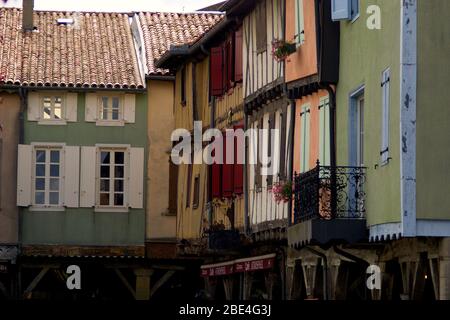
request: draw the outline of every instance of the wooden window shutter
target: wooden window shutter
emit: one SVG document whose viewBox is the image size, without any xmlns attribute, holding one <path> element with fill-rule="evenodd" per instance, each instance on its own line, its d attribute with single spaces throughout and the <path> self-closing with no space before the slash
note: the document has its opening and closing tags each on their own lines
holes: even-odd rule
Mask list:
<svg viewBox="0 0 450 320">
<path fill-rule="evenodd" d="M 211 48 L 210 55 L 210 76 L 211 96 L 221 96 L 223 93 L 223 50 L 222 46 L 218 46 L 220 47 L 215 47 Z"/>
<path fill-rule="evenodd" d="M 80 151 L 80 147 L 76 146 L 66 146 L 64 149 L 65 158 L 64 159 L 64 206 L 71 208 L 75 208 L 79 207 L 79 184 L 80 156 L 79 158 Z"/>
<path fill-rule="evenodd" d="M 130 174 L 129 196 L 128 194 L 129 203 L 129 207 L 137 209 L 143 209 L 143 197 L 144 175 L 144 148 L 130 148 L 130 166 L 129 168 Z"/>
<path fill-rule="evenodd" d="M 18 155 L 17 178 L 17 206 L 26 207 L 31 205 L 32 180 L 33 170 L 33 165 L 32 161 L 33 157 L 33 147 L 29 145 L 18 145 Z"/>
<path fill-rule="evenodd" d="M 175 215 L 177 214 L 177 210 L 178 180 L 178 166 L 175 164 L 169 159 L 169 205 L 168 210 L 170 215 Z"/>
<path fill-rule="evenodd" d="M 41 102 L 40 98 L 39 93 L 35 92 L 30 92 L 28 95 L 27 117 L 28 122 L 29 121 L 39 121 L 41 117 Z"/>
<path fill-rule="evenodd" d="M 136 95 L 134 94 L 125 94 L 124 97 L 124 120 L 128 123 L 135 123 L 136 103 Z"/>
<path fill-rule="evenodd" d="M 321 100 L 319 107 L 319 160 L 321 165 L 328 166 L 330 165 L 330 133 L 329 128 L 330 130 L 329 115 L 329 99 L 327 98 Z"/>
<path fill-rule="evenodd" d="M 351 18 L 351 4 L 350 0 L 331 0 L 332 10 L 332 20 L 334 21 L 347 20 Z"/>
<path fill-rule="evenodd" d="M 95 206 L 96 184 L 96 169 L 98 162 L 96 156 L 96 147 L 81 147 L 80 189 L 80 207 L 91 207 Z"/>
<path fill-rule="evenodd" d="M 269 116 L 268 146 L 268 158 L 270 159 L 270 163 L 268 163 L 268 166 L 272 166 L 273 168 L 274 161 L 273 156 L 275 155 L 274 148 L 274 144 L 272 140 L 272 130 L 275 129 L 275 112 L 272 112 Z M 267 186 L 271 186 L 273 182 L 273 174 L 272 172 L 268 172 L 267 179 Z"/>
<path fill-rule="evenodd" d="M 381 163 L 384 164 L 388 163 L 389 159 L 389 114 L 390 106 L 389 108 L 390 102 L 390 70 L 388 69 L 383 72 L 382 77 L 382 139 L 380 155 L 381 157 Z"/>
<path fill-rule="evenodd" d="M 303 0 L 295 0 L 295 39 L 297 44 L 303 44 L 305 40 L 304 19 L 304 13 Z"/>
<path fill-rule="evenodd" d="M 281 129 L 280 138 L 280 167 L 279 171 L 280 179 L 284 180 L 287 176 L 286 169 L 286 161 L 287 145 L 286 147 L 287 134 L 286 129 L 287 131 L 287 109 L 285 106 L 280 114 L 280 131 Z"/>
<path fill-rule="evenodd" d="M 234 194 L 238 195 L 243 193 L 244 165 L 244 154 L 245 150 L 244 146 L 240 146 L 242 149 L 242 157 L 243 158 L 239 159 L 238 151 L 239 147 L 237 144 L 238 139 L 236 138 L 235 137 L 235 141 L 234 150 L 235 156 L 234 173 L 233 171 L 234 177 Z M 234 130 L 237 130 L 244 129 L 244 125 L 236 125 L 238 126 L 234 126 Z M 245 144 L 245 140 L 243 140 L 244 142 Z"/>
<path fill-rule="evenodd" d="M 226 136 L 226 134 L 224 131 L 223 136 L 224 134 L 223 153 L 222 178 L 222 186 L 223 196 L 227 198 L 232 197 L 234 189 L 234 172 L 233 174 L 234 164 L 232 163 L 227 163 L 227 145 L 232 144 L 232 139 Z M 233 161 L 234 163 L 234 159 L 232 159 Z"/>
<path fill-rule="evenodd" d="M 77 122 L 77 100 L 78 94 L 76 93 L 68 93 L 66 96 L 66 104 L 65 117 L 68 122 Z"/>
<path fill-rule="evenodd" d="M 234 83 L 234 73 L 235 69 L 234 58 L 234 34 L 228 37 L 226 44 L 226 62 L 227 60 L 226 67 L 227 76 L 226 83 L 226 91 L 227 91 L 233 87 Z"/>
<path fill-rule="evenodd" d="M 234 52 L 235 58 L 235 69 L 234 74 L 235 72 L 234 81 L 237 82 L 241 82 L 243 79 L 243 30 L 242 25 L 235 33 L 235 48 Z"/>
<path fill-rule="evenodd" d="M 95 122 L 98 118 L 98 97 L 96 93 L 86 93 L 85 98 L 85 121 L 88 122 Z"/>
</svg>

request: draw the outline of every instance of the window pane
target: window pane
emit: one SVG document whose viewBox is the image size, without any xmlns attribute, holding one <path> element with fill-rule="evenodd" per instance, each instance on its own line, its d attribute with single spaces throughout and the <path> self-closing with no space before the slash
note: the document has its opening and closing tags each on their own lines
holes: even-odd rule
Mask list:
<svg viewBox="0 0 450 320">
<path fill-rule="evenodd" d="M 123 192 L 124 190 L 124 180 L 115 180 L 115 184 L 114 191 L 117 192 Z"/>
<path fill-rule="evenodd" d="M 58 191 L 59 189 L 59 179 L 57 178 L 54 178 L 50 179 L 50 190 L 53 191 Z"/>
<path fill-rule="evenodd" d="M 112 108 L 115 109 L 119 109 L 119 98 L 117 97 L 113 97 L 112 100 Z"/>
<path fill-rule="evenodd" d="M 43 178 L 37 178 L 35 181 L 35 189 L 40 191 L 41 190 L 45 190 L 45 179 Z"/>
<path fill-rule="evenodd" d="M 116 152 L 115 155 L 115 164 L 124 164 L 124 152 Z"/>
<path fill-rule="evenodd" d="M 108 118 L 108 97 L 102 97 L 102 112 L 101 117 L 103 120 L 107 120 Z"/>
<path fill-rule="evenodd" d="M 115 175 L 113 175 L 117 178 L 124 178 L 124 167 L 122 166 L 116 166 L 115 169 Z"/>
<path fill-rule="evenodd" d="M 100 182 L 100 191 L 104 191 L 108 192 L 110 187 L 109 184 L 110 186 L 110 181 L 108 180 L 102 179 Z"/>
<path fill-rule="evenodd" d="M 123 194 L 115 194 L 114 197 L 114 205 L 117 206 L 123 206 L 124 204 L 123 198 Z"/>
<path fill-rule="evenodd" d="M 101 152 L 101 164 L 109 164 L 110 162 L 110 152 Z"/>
<path fill-rule="evenodd" d="M 118 120 L 119 118 L 119 111 L 117 110 L 113 110 L 112 113 L 112 120 Z"/>
<path fill-rule="evenodd" d="M 100 205 L 109 205 L 109 193 L 101 193 L 100 196 Z"/>
<path fill-rule="evenodd" d="M 61 112 L 62 114 L 61 109 L 62 108 L 55 108 L 54 111 L 54 118 L 57 119 L 61 119 L 62 117 Z"/>
<path fill-rule="evenodd" d="M 35 195 L 35 203 L 38 204 L 44 204 L 45 202 L 45 193 L 43 192 L 36 192 Z"/>
<path fill-rule="evenodd" d="M 60 156 L 60 152 L 58 151 L 51 151 L 50 154 L 51 162 L 54 163 L 59 163 Z"/>
<path fill-rule="evenodd" d="M 37 164 L 36 167 L 36 175 L 35 173 L 36 177 L 46 176 L 45 175 L 45 165 L 43 164 Z"/>
<path fill-rule="evenodd" d="M 57 108 L 61 108 L 62 106 L 62 98 L 60 97 L 55 97 L 55 102 L 54 106 Z"/>
<path fill-rule="evenodd" d="M 49 107 L 44 107 L 44 119 L 51 119 L 51 108 Z"/>
<path fill-rule="evenodd" d="M 49 201 L 51 205 L 57 205 L 59 202 L 59 192 L 50 192 L 50 194 Z"/>
<path fill-rule="evenodd" d="M 36 162 L 41 163 L 45 162 L 46 155 L 45 151 L 41 150 L 37 150 L 36 153 Z"/>
<path fill-rule="evenodd" d="M 101 178 L 109 178 L 110 176 L 110 170 L 109 166 L 101 166 Z"/>
<path fill-rule="evenodd" d="M 59 165 L 51 165 L 50 168 L 50 176 L 53 177 L 59 177 Z"/>
</svg>

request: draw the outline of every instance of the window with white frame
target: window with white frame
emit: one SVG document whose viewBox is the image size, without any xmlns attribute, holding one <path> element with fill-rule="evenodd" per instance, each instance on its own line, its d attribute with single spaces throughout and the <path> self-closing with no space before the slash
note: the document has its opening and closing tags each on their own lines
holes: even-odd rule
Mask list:
<svg viewBox="0 0 450 320">
<path fill-rule="evenodd" d="M 61 148 L 52 148 L 36 147 L 34 151 L 34 191 L 33 204 L 37 206 L 51 206 L 56 207 L 61 206 L 61 155 L 62 151 Z"/>
<path fill-rule="evenodd" d="M 98 201 L 100 207 L 125 207 L 126 185 L 126 167 L 127 163 L 126 158 L 126 149 L 109 149 L 101 148 L 99 151 L 99 170 Z"/>
<path fill-rule="evenodd" d="M 63 118 L 63 97 L 61 96 L 44 95 L 42 98 L 42 102 L 41 119 L 46 120 L 62 120 Z"/>
<path fill-rule="evenodd" d="M 104 95 L 100 98 L 101 102 L 99 110 L 100 112 L 99 119 L 106 121 L 117 121 L 122 120 L 122 111 L 121 100 L 120 96 Z"/>
</svg>

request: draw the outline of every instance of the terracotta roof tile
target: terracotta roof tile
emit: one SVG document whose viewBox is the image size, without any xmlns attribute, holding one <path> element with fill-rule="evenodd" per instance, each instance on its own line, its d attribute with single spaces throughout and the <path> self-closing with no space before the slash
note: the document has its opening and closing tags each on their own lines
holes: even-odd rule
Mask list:
<svg viewBox="0 0 450 320">
<path fill-rule="evenodd" d="M 21 32 L 22 14 L 21 9 L 11 8 L 0 8 L 0 84 L 32 86 L 86 87 L 93 88 L 97 87 L 114 88 L 144 88 L 144 84 L 140 73 L 131 31 L 128 14 L 118 13 L 86 13 L 34 11 L 34 24 L 38 30 L 31 32 Z M 60 25 L 56 22 L 58 18 L 74 18 L 74 25 Z"/>
<path fill-rule="evenodd" d="M 196 41 L 205 33 L 209 30 L 223 18 L 223 14 L 201 12 L 195 13 L 160 13 L 140 12 L 138 14 L 143 36 L 144 44 L 146 53 L 147 73 L 150 75 L 164 75 L 168 73 L 168 70 L 160 69 L 155 67 L 155 60 L 159 59 L 172 45 L 179 45 L 190 44 Z"/>
</svg>

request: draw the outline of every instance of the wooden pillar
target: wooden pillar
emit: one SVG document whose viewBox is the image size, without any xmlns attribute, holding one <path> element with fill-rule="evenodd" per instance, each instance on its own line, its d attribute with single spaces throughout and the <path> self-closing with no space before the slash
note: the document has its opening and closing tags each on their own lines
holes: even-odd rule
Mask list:
<svg viewBox="0 0 450 320">
<path fill-rule="evenodd" d="M 286 269 L 286 275 L 285 277 L 286 281 L 285 286 L 286 294 L 285 292 L 286 300 L 292 300 L 293 289 L 294 285 L 295 263 L 295 260 L 291 263 L 287 264 Z"/>
<path fill-rule="evenodd" d="M 135 296 L 136 300 L 149 300 L 150 298 L 150 283 L 151 275 L 153 274 L 153 270 L 151 269 L 135 269 L 134 272 L 136 276 L 136 283 Z"/>
<path fill-rule="evenodd" d="M 226 276 L 222 278 L 225 294 L 225 298 L 228 302 L 229 301 L 233 299 L 233 280 L 232 276 Z"/>
<path fill-rule="evenodd" d="M 431 279 L 433 284 L 433 288 L 436 301 L 437 299 L 438 301 L 440 297 L 439 292 L 439 257 L 437 256 L 429 256 L 428 258 L 430 274 Z"/>
<path fill-rule="evenodd" d="M 329 288 L 328 297 L 329 300 L 336 300 L 337 281 L 338 279 L 339 272 L 341 261 L 340 259 L 332 259 L 334 260 L 330 261 L 329 268 L 329 276 L 328 280 L 329 284 L 328 287 Z"/>
<path fill-rule="evenodd" d="M 304 277 L 306 291 L 307 299 L 313 299 L 314 295 L 315 283 L 318 259 L 316 258 L 311 258 L 313 259 L 308 259 L 304 261 L 302 261 L 302 266 Z"/>
<path fill-rule="evenodd" d="M 245 272 L 244 275 L 243 296 L 243 300 L 249 300 L 251 295 L 252 284 L 253 280 L 252 274 L 249 272 Z"/>
<path fill-rule="evenodd" d="M 402 274 L 403 290 L 402 300 L 410 300 L 414 298 L 414 295 L 418 270 L 419 265 L 419 261 L 418 257 L 406 257 L 399 260 Z"/>
<path fill-rule="evenodd" d="M 450 300 L 450 238 L 443 238 L 439 246 L 439 300 Z"/>
</svg>

